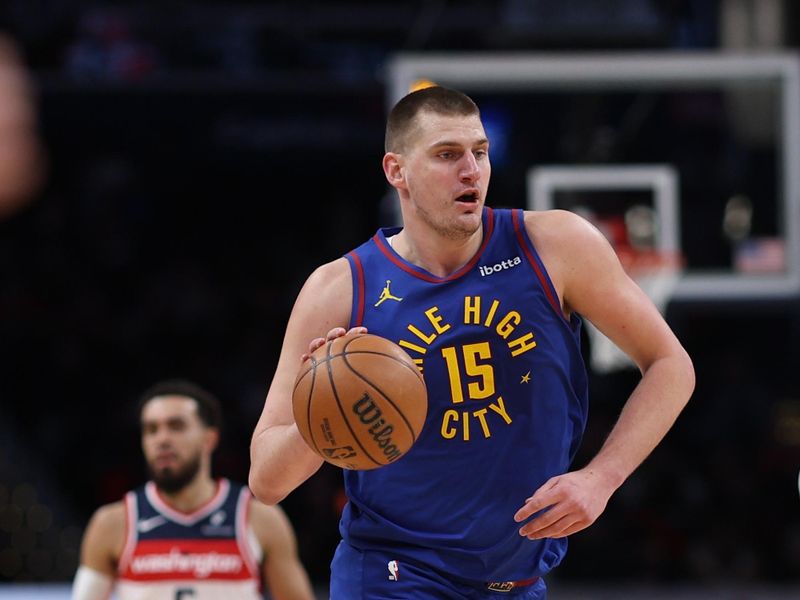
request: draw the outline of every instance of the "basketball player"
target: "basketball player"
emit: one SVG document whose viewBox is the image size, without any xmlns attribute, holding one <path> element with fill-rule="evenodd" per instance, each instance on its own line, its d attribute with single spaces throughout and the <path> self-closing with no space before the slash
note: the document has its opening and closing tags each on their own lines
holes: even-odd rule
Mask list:
<svg viewBox="0 0 800 600">
<path fill-rule="evenodd" d="M 604 510 L 611 495 L 659 443 L 689 399 L 694 387 L 693 363 L 654 305 L 625 273 L 607 239 L 585 219 L 566 211 L 493 210 L 485 205 L 490 173 L 489 144 L 476 104 L 461 92 L 433 86 L 403 97 L 389 114 L 383 170 L 399 197 L 404 227 L 380 229 L 370 240 L 343 257 L 320 267 L 306 280 L 289 318 L 280 359 L 252 440 L 250 484 L 256 496 L 268 503 L 278 502 L 320 468 L 320 458 L 305 445 L 292 418 L 291 393 L 301 358 L 349 329 L 381 335 L 403 346 L 421 367 L 430 395 L 423 433 L 409 452 L 396 462 L 376 470 L 343 472 L 348 501 L 340 522 L 341 542 L 332 561 L 331 600 L 482 598 L 545 598 L 545 575 L 560 563 L 567 549 L 567 536 L 590 526 Z M 643 374 L 601 450 L 588 464 L 571 466 L 587 420 L 587 376 L 579 348 L 581 320 L 587 318 L 632 357 Z M 392 300 L 384 293 L 390 280 Z"/>
<path fill-rule="evenodd" d="M 261 582 L 265 580 L 273 600 L 313 600 L 309 578 L 297 555 L 295 535 L 288 519 L 279 507 L 265 505 L 253 499 L 248 488 L 225 479 L 211 479 L 211 456 L 219 440 L 220 406 L 214 396 L 191 382 L 171 381 L 157 384 L 145 393 L 140 403 L 142 447 L 151 478 L 144 486 L 127 494 L 124 500 L 101 507 L 94 514 L 85 532 L 81 552 L 81 562 L 73 586 L 73 600 L 107 600 L 115 584 L 119 599 L 224 600 L 263 598 Z"/>
</svg>

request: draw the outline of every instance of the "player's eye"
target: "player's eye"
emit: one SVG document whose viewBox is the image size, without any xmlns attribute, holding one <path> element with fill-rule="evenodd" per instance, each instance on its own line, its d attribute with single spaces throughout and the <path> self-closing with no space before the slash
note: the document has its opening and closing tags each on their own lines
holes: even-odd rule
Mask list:
<svg viewBox="0 0 800 600">
<path fill-rule="evenodd" d="M 181 420 L 175 420 L 168 423 L 170 430 L 175 431 L 182 431 L 186 429 L 186 423 Z"/>
</svg>

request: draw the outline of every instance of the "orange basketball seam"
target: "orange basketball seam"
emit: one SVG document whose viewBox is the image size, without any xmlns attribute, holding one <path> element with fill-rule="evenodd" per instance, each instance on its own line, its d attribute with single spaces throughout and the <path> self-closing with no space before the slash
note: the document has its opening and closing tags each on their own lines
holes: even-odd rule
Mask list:
<svg viewBox="0 0 800 600">
<path fill-rule="evenodd" d="M 327 361 L 327 371 L 329 380 L 335 401 L 345 424 L 350 432 L 353 440 L 361 449 L 369 460 L 379 466 L 386 464 L 375 460 L 367 449 L 362 443 L 350 423 L 346 413 L 339 398 L 333 375 L 332 364 L 332 359 L 342 355 L 331 356 L 330 351 L 332 343 L 329 343 Z"/>
<path fill-rule="evenodd" d="M 411 365 L 393 355 L 388 354 L 374 350 L 348 350 L 348 346 L 357 340 L 368 336 L 375 337 L 380 337 L 373 334 L 358 334 L 346 342 L 342 350 L 342 353 L 368 353 L 386 356 L 398 361 L 406 367 L 412 370 L 418 377 L 424 385 L 424 379 L 420 371 L 413 363 L 413 359 L 403 351 L 403 352 L 411 362 Z"/>
<path fill-rule="evenodd" d="M 383 390 L 354 368 L 350 363 L 348 359 L 348 354 L 354 354 L 357 352 L 348 352 L 342 354 L 345 363 L 352 373 L 362 380 L 369 384 L 372 388 L 376 390 L 389 402 L 405 423 L 412 436 L 412 443 L 416 441 L 417 437 L 415 430 L 404 413 L 398 406 Z M 400 360 L 390 355 L 383 353 L 376 352 L 372 354 L 378 354 L 400 363 L 405 364 Z"/>
<path fill-rule="evenodd" d="M 414 365 L 410 364 L 394 355 L 374 350 L 343 350 L 342 354 L 352 355 L 361 354 L 367 354 L 387 357 L 397 362 L 417 375 L 420 381 L 424 383 L 424 379 L 418 368 Z"/>
<path fill-rule="evenodd" d="M 300 380 L 308 373 L 314 369 L 317 362 L 312 355 L 308 360 L 312 364 L 305 371 L 299 372 L 297 376 L 296 375 L 294 390 L 297 386 Z M 301 367 L 302 369 L 302 364 Z"/>
<path fill-rule="evenodd" d="M 357 334 L 329 340 L 309 357 L 309 365 L 303 364 L 295 380 L 293 396 L 300 411 L 298 425 L 303 436 L 308 435 L 309 447 L 325 460 L 347 469 L 367 470 L 388 465 L 409 451 L 421 436 L 427 417 L 427 387 L 422 373 L 411 357 L 389 339 L 371 334 Z M 366 430 L 358 425 L 359 417 L 366 425 L 374 420 L 365 421 L 359 409 L 366 401 L 380 413 L 381 404 L 388 418 L 393 410 L 396 414 L 387 421 L 379 441 L 372 429 Z M 391 368 L 399 363 L 417 376 L 409 379 L 407 371 Z M 398 430 L 391 436 L 392 423 L 398 428 L 401 420 L 407 431 Z M 337 430 L 341 433 L 337 441 L 325 432 Z M 352 460 L 346 460 L 344 448 L 356 453 Z M 344 359 L 338 365 L 333 362 L 334 357 Z M 317 442 L 318 435 L 323 435 L 324 443 Z M 381 362 L 378 357 L 389 359 L 391 363 Z M 327 381 L 317 381 L 317 377 L 327 377 Z M 307 385 L 308 389 L 303 394 L 301 385 Z M 306 401 L 306 406 L 302 408 L 301 401 Z M 337 411 L 343 423 L 335 416 Z M 411 421 L 420 425 L 416 429 Z"/>
<path fill-rule="evenodd" d="M 307 412 L 306 419 L 306 423 L 308 424 L 308 428 L 313 445 L 316 452 L 321 455 L 321 451 L 315 437 L 315 433 L 312 427 L 311 415 L 313 395 L 316 382 L 316 362 L 312 356 L 311 360 L 312 364 L 307 372 L 311 372 L 311 384 L 309 388 L 306 412 Z"/>
</svg>

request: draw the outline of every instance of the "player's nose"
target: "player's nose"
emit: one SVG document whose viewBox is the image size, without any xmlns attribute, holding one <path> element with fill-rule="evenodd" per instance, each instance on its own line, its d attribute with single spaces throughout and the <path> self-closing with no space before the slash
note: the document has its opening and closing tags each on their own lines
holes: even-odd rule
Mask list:
<svg viewBox="0 0 800 600">
<path fill-rule="evenodd" d="M 462 158 L 459 175 L 462 181 L 469 182 L 475 182 L 480 178 L 481 174 L 476 158 L 471 152 L 465 152 Z"/>
<path fill-rule="evenodd" d="M 172 436 L 167 428 L 159 428 L 157 431 L 153 432 L 152 439 L 158 449 L 169 448 L 172 444 Z"/>
</svg>

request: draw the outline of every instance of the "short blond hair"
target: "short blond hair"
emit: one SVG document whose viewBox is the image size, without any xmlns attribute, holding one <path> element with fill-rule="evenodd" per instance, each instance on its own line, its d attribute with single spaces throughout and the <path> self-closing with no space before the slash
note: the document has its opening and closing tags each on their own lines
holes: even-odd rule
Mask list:
<svg viewBox="0 0 800 600">
<path fill-rule="evenodd" d="M 414 91 L 401 98 L 391 110 L 387 120 L 385 139 L 385 152 L 403 152 L 417 116 L 422 112 L 429 112 L 449 116 L 480 116 L 479 108 L 469 96 L 456 90 L 436 85 Z"/>
</svg>

